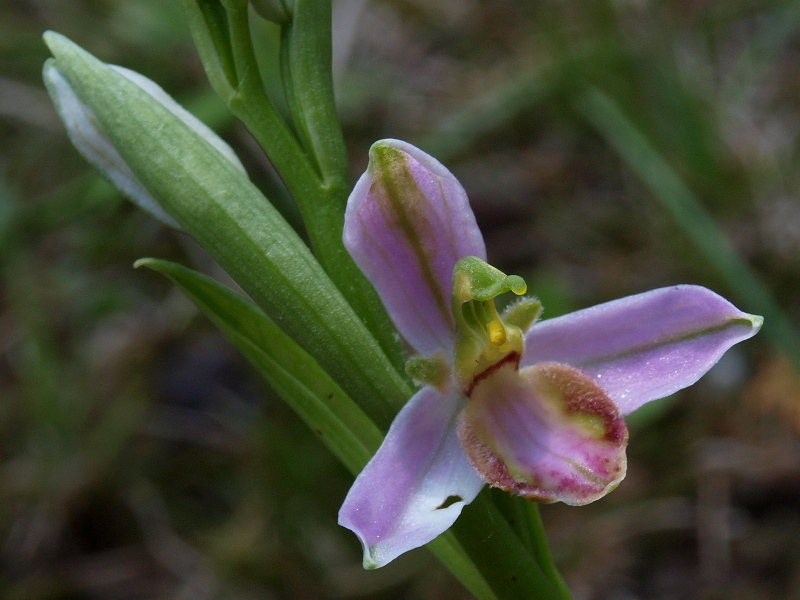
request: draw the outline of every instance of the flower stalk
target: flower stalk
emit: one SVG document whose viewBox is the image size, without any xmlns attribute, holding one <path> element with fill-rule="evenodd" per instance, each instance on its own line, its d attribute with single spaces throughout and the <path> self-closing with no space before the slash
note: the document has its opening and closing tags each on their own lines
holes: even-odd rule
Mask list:
<svg viewBox="0 0 800 600">
<path fill-rule="evenodd" d="M 330 62 L 330 2 L 299 0 L 295 2 L 289 19 L 282 23 L 284 92 L 289 101 L 292 123 L 300 134 L 298 139 L 265 92 L 253 48 L 248 3 L 242 0 L 182 0 L 192 34 L 205 70 L 215 90 L 235 116 L 240 119 L 263 149 L 298 207 L 308 236 L 313 254 L 376 339 L 397 370 L 402 371 L 403 359 L 394 331 L 376 294 L 343 247 L 341 237 L 344 208 L 347 196 L 347 162 L 341 130 L 335 110 Z"/>
</svg>

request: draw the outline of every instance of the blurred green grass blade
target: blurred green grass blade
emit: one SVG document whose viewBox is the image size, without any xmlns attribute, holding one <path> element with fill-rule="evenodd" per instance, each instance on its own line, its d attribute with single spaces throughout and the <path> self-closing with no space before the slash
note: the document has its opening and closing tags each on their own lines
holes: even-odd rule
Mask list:
<svg viewBox="0 0 800 600">
<path fill-rule="evenodd" d="M 319 365 L 314 359 L 285 334 L 254 304 L 206 276 L 175 263 L 154 259 L 141 259 L 134 265 L 148 267 L 170 278 L 266 379 L 272 387 L 320 438 L 330 451 L 356 476 L 378 448 L 383 438 L 379 429 Z M 478 599 L 491 600 L 496 598 L 478 570 L 452 535 L 447 533 L 430 543 L 429 548 Z"/>
<path fill-rule="evenodd" d="M 62 364 L 58 355 L 55 334 L 48 318 L 47 307 L 42 294 L 43 282 L 37 280 L 40 274 L 24 248 L 14 248 L 2 258 L 2 284 L 7 291 L 5 295 L 10 313 L 18 324 L 20 338 L 17 353 L 17 367 L 24 396 L 24 407 L 29 413 L 29 418 L 43 434 L 57 433 L 67 436 L 73 416 L 65 409 L 69 404 L 66 391 L 59 385 L 63 375 Z"/>
<path fill-rule="evenodd" d="M 104 405 L 104 409 L 91 428 L 83 437 L 83 449 L 85 461 L 94 472 L 100 472 L 111 466 L 124 448 L 126 443 L 137 431 L 141 426 L 151 405 L 142 376 L 135 376 L 115 397 L 97 403 Z"/>
<path fill-rule="evenodd" d="M 670 165 L 627 117 L 612 99 L 597 89 L 591 88 L 576 101 L 576 109 L 600 133 L 641 180 L 672 219 L 691 241 L 728 287 L 731 294 L 744 310 L 764 316 L 764 333 L 792 359 L 796 368 L 800 371 L 800 337 L 797 330 L 774 300 L 770 292 L 749 266 L 744 262 L 699 201 Z"/>
<path fill-rule="evenodd" d="M 491 86 L 486 93 L 480 95 L 441 121 L 432 132 L 416 142 L 418 146 L 445 164 L 459 158 L 482 136 L 498 131 L 519 114 L 542 102 L 553 93 L 559 81 L 559 72 L 556 65 L 525 70 L 498 85 Z"/>
<path fill-rule="evenodd" d="M 787 0 L 783 2 L 777 2 L 771 11 L 766 14 L 759 24 L 758 29 L 753 36 L 752 42 L 746 46 L 744 51 L 751 53 L 755 61 L 755 67 L 762 73 L 785 47 L 795 39 L 797 32 L 800 27 L 800 4 L 794 0 Z"/>
</svg>

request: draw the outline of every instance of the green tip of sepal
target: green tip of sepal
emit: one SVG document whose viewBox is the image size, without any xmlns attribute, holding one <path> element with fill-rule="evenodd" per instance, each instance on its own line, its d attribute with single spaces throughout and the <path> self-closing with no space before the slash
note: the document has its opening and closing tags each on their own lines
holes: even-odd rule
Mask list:
<svg viewBox="0 0 800 600">
<path fill-rule="evenodd" d="M 540 318 L 542 311 L 542 304 L 537 298 L 522 298 L 507 307 L 502 316 L 503 320 L 506 324 L 516 326 L 522 331 L 526 331 Z"/>
<path fill-rule="evenodd" d="M 761 328 L 763 324 L 764 320 L 763 316 L 747 314 L 746 317 L 750 322 L 754 334 L 758 332 Z"/>
<path fill-rule="evenodd" d="M 450 372 L 446 359 L 443 355 L 435 354 L 428 356 L 414 355 L 405 363 L 405 370 L 408 376 L 412 378 L 417 384 L 439 387 L 445 384 L 449 379 Z"/>
<path fill-rule="evenodd" d="M 401 151 L 394 147 L 386 140 L 378 140 L 372 144 L 369 150 L 369 158 L 372 168 L 379 167 L 387 161 L 392 162 L 398 160 L 402 160 L 403 155 Z"/>
<path fill-rule="evenodd" d="M 416 190 L 416 183 L 407 168 L 406 157 L 401 151 L 387 144 L 385 140 L 380 140 L 372 145 L 369 151 L 369 162 L 368 169 L 376 178 L 382 182 L 387 191 L 396 189 L 396 193 L 402 193 L 404 198 L 413 198 Z"/>
<path fill-rule="evenodd" d="M 153 263 L 158 261 L 156 259 L 148 258 L 142 258 L 137 260 L 133 264 L 133 268 L 137 269 L 141 267 L 145 267 L 152 268 Z"/>
</svg>

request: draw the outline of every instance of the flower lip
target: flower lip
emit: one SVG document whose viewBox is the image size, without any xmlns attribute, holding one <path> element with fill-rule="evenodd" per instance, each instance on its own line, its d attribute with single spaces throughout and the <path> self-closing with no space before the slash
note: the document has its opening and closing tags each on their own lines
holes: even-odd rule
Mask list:
<svg viewBox="0 0 800 600">
<path fill-rule="evenodd" d="M 517 371 L 515 366 L 506 364 L 488 374 L 474 390 L 469 402 L 459 417 L 459 439 L 471 463 L 489 484 L 540 502 L 560 501 L 573 505 L 583 505 L 598 499 L 617 486 L 626 472 L 627 429 L 614 404 L 602 389 L 575 369 L 556 363 L 545 363 Z"/>
</svg>

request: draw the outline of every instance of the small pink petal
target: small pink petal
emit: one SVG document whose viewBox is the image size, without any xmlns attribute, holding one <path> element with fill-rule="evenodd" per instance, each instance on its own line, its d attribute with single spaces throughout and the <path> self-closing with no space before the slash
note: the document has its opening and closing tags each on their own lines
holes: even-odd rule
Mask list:
<svg viewBox="0 0 800 600">
<path fill-rule="evenodd" d="M 526 334 L 522 365 L 553 361 L 573 366 L 596 382 L 618 406 L 622 415 L 628 414 L 647 402 L 664 397 L 694 383 L 714 365 L 731 346 L 752 336 L 759 331 L 762 319 L 739 311 L 732 304 L 706 288 L 689 284 L 654 290 L 613 301 L 535 324 Z"/>
<path fill-rule="evenodd" d="M 397 140 L 383 140 L 375 143 L 370 150 L 370 163 L 366 172 L 358 181 L 348 200 L 345 216 L 344 243 L 356 263 L 374 285 L 397 329 L 419 354 L 429 354 L 439 349 L 452 350 L 454 323 L 450 307 L 453 266 L 463 256 L 477 256 L 485 259 L 485 246 L 463 188 L 447 169 L 433 158 L 411 145 Z"/>
<path fill-rule="evenodd" d="M 614 404 L 599 387 L 575 369 L 558 363 L 544 363 L 517 371 L 513 365 L 500 368 L 478 383 L 459 421 L 459 438 L 470 461 L 489 484 L 538 502 L 561 501 L 571 505 L 582 505 L 598 499 L 615 488 L 625 475 L 626 461 L 627 429 Z"/>
<path fill-rule="evenodd" d="M 431 387 L 425 387 L 412 397 L 395 419 L 381 447 L 356 479 L 339 512 L 339 524 L 351 530 L 358 536 L 364 548 L 364 568 L 381 567 L 403 553 L 427 543 L 449 528 L 459 515 L 463 507 L 474 499 L 484 484 L 467 460 L 457 438 L 455 421 L 466 400 L 459 392 L 443 394 Z"/>
</svg>

